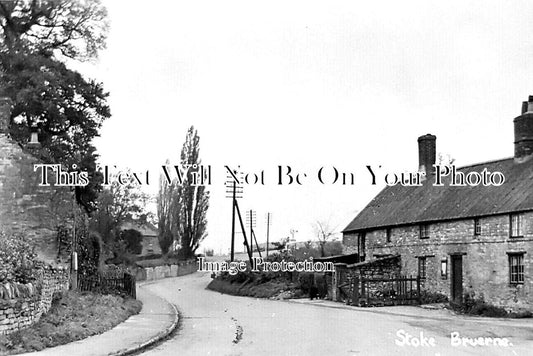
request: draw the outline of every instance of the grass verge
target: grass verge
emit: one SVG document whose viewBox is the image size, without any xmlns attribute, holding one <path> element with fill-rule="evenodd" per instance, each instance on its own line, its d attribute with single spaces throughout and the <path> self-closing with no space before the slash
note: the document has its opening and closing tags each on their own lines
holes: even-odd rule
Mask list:
<svg viewBox="0 0 533 356">
<path fill-rule="evenodd" d="M 55 299 L 49 312 L 45 315 L 35 324 L 28 328 L 6 336 L 0 336 L 0 355 L 8 355 L 26 352 L 38 351 L 43 349 L 68 343 L 105 332 L 125 320 L 132 315 L 139 313 L 143 305 L 139 300 L 112 295 L 104 295 L 86 292 L 78 292 L 70 291 Z"/>
</svg>

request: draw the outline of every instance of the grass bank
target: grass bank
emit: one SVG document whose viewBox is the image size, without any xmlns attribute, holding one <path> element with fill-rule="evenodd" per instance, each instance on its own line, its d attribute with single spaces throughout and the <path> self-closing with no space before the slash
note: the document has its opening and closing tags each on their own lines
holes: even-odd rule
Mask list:
<svg viewBox="0 0 533 356">
<path fill-rule="evenodd" d="M 59 298 L 55 299 L 49 312 L 41 317 L 40 321 L 28 328 L 6 336 L 0 336 L 0 355 L 8 355 L 26 352 L 38 351 L 43 349 L 68 343 L 107 331 L 131 316 L 140 312 L 142 305 L 140 301 L 113 295 L 103 295 L 86 292 L 81 293 L 70 291 Z"/>
<path fill-rule="evenodd" d="M 304 295 L 298 284 L 284 280 L 270 280 L 265 282 L 261 282 L 258 280 L 241 282 L 225 280 L 217 278 L 212 280 L 206 288 L 226 294 L 242 296 L 247 296 L 259 298 L 271 298 L 282 299 L 303 297 Z"/>
</svg>

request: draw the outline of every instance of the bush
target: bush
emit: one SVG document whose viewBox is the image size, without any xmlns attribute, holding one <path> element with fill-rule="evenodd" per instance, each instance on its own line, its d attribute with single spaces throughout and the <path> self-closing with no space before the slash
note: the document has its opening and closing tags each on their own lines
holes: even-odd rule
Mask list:
<svg viewBox="0 0 533 356">
<path fill-rule="evenodd" d="M 0 283 L 11 282 L 26 283 L 34 281 L 36 278 L 36 254 L 33 246 L 21 235 L 9 235 L 2 231 L 0 231 Z"/>
<path fill-rule="evenodd" d="M 85 276 L 92 276 L 97 275 L 100 265 L 100 257 L 102 253 L 102 243 L 101 238 L 98 233 L 90 232 L 85 229 L 77 228 L 78 240 L 78 264 L 79 274 Z"/>
<path fill-rule="evenodd" d="M 508 312 L 503 308 L 495 306 L 484 301 L 483 297 L 476 297 L 474 293 L 468 293 L 464 295 L 464 300 L 462 304 L 450 303 L 450 306 L 456 311 L 466 314 L 482 316 L 491 317 L 505 317 L 510 316 Z"/>
<path fill-rule="evenodd" d="M 142 243 L 143 237 L 142 233 L 137 230 L 133 229 L 128 229 L 120 232 L 119 239 L 124 241 L 126 246 L 127 251 L 133 254 L 142 254 Z"/>
<path fill-rule="evenodd" d="M 421 304 L 422 304 L 443 303 L 448 301 L 448 297 L 445 295 L 440 293 L 436 293 L 424 291 L 422 291 L 421 294 Z"/>
</svg>

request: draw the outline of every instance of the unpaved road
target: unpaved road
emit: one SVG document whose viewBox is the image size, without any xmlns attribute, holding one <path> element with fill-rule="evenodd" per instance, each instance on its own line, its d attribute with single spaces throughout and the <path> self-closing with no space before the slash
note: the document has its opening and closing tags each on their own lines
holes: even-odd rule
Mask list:
<svg viewBox="0 0 533 356">
<path fill-rule="evenodd" d="M 431 316 L 426 310 L 420 315 L 407 316 L 384 313 L 377 308 L 373 311 L 342 309 L 282 301 L 273 301 L 225 295 L 204 289 L 210 280 L 208 274 L 197 273 L 187 276 L 162 280 L 143 287 L 177 305 L 182 317 L 180 329 L 173 338 L 146 352 L 142 355 L 330 355 L 478 355 L 533 355 L 533 320 L 502 321 L 460 318 L 449 320 Z M 450 333 L 455 331 L 466 337 L 508 337 L 512 346 L 451 346 Z M 428 342 L 433 336 L 435 346 L 400 346 L 395 343 L 405 340 L 396 334 L 401 330 L 419 338 L 422 331 Z"/>
</svg>

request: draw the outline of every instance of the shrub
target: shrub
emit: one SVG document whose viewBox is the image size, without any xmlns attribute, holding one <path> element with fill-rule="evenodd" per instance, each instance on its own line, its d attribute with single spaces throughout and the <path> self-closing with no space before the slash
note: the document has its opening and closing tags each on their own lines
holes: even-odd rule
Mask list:
<svg viewBox="0 0 533 356">
<path fill-rule="evenodd" d="M 424 291 L 422 291 L 421 294 L 421 304 L 422 304 L 443 303 L 448 301 L 448 297 L 445 295 L 440 293 L 436 293 Z"/>
<path fill-rule="evenodd" d="M 99 269 L 101 252 L 101 244 L 102 246 L 101 238 L 98 233 L 90 232 L 85 229 L 77 228 L 78 242 L 78 251 L 79 275 L 88 276 L 96 275 Z"/>
<path fill-rule="evenodd" d="M 490 317 L 505 317 L 510 315 L 504 308 L 495 306 L 484 301 L 483 297 L 476 297 L 474 293 L 468 293 L 464 295 L 464 299 L 462 304 L 450 303 L 450 306 L 455 310 L 461 313 L 473 315 L 485 316 Z"/>
<path fill-rule="evenodd" d="M 120 232 L 119 239 L 124 241 L 126 245 L 126 250 L 133 254 L 142 254 L 142 243 L 143 237 L 142 233 L 137 230 L 133 229 L 128 229 Z"/>
<path fill-rule="evenodd" d="M 20 235 L 9 235 L 2 231 L 0 231 L 0 283 L 11 282 L 26 283 L 34 281 L 36 278 L 36 254 L 34 249 L 24 237 Z"/>
</svg>

